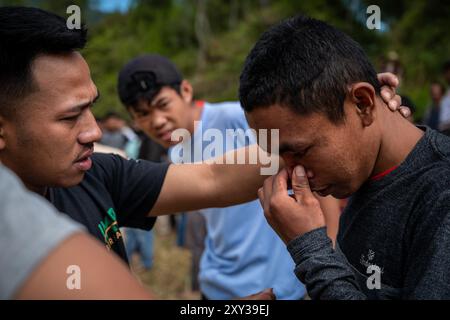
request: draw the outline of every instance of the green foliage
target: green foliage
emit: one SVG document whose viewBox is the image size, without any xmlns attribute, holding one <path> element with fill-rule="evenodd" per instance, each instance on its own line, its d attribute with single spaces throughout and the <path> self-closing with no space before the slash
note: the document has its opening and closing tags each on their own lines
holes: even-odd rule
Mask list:
<svg viewBox="0 0 450 320">
<path fill-rule="evenodd" d="M 93 78 L 102 93 L 102 97 L 94 110 L 99 117 L 111 109 L 126 114 L 117 97 L 116 85 L 118 72 L 129 59 L 144 53 L 159 53 L 167 56 L 177 64 L 187 79 L 191 80 L 195 89 L 196 97 L 213 101 L 236 99 L 240 72 L 247 53 L 264 30 L 284 18 L 301 13 L 323 20 L 339 28 L 350 35 L 361 44 L 377 67 L 389 51 L 396 51 L 405 71 L 401 91 L 411 97 L 419 108 L 419 117 L 428 102 L 428 84 L 433 80 L 440 77 L 440 69 L 443 62 L 450 58 L 450 36 L 449 29 L 450 5 L 449 1 L 399 0 L 394 2 L 389 0 L 313 0 L 309 1 L 273 0 L 134 0 L 129 12 L 104 14 L 98 11 L 100 0 L 0 0 L 0 5 L 33 5 L 65 15 L 67 4 L 77 4 L 81 7 L 83 18 L 90 28 L 90 41 L 83 53 L 90 65 Z M 376 3 L 381 9 L 381 19 L 387 26 L 387 31 L 368 30 L 365 25 L 366 7 Z M 204 11 L 198 9 L 204 3 Z M 203 24 L 198 29 L 200 18 Z"/>
<path fill-rule="evenodd" d="M 92 36 L 89 47 L 84 53 L 91 66 L 93 77 L 102 93 L 102 97 L 95 111 L 100 115 L 111 109 L 124 112 L 117 97 L 115 80 L 120 69 L 127 60 L 143 53 L 155 52 L 166 55 L 176 63 L 185 75 L 194 85 L 196 97 L 213 101 L 236 100 L 240 72 L 246 56 L 253 45 L 263 31 L 280 20 L 299 13 L 303 13 L 329 22 L 348 32 L 365 46 L 371 56 L 375 56 L 382 52 L 383 38 L 377 33 L 367 30 L 364 25 L 357 21 L 343 3 L 330 0 L 302 1 L 235 1 L 213 0 L 207 1 L 207 14 L 211 35 L 208 39 L 208 45 L 206 53 L 206 64 L 202 69 L 198 64 L 198 51 L 199 45 L 195 30 L 197 1 L 166 1 L 157 5 L 148 1 L 137 1 L 132 9 L 125 15 L 116 14 L 107 17 L 97 26 L 91 30 Z"/>
<path fill-rule="evenodd" d="M 386 36 L 388 41 L 385 50 L 394 50 L 398 55 L 404 69 L 403 81 L 401 92 L 410 96 L 419 109 L 415 118 L 421 118 L 426 106 L 430 101 L 428 91 L 430 82 L 437 79 L 442 79 L 441 69 L 444 62 L 450 60 L 450 2 L 437 0 L 403 0 L 394 2 L 385 0 L 371 1 L 364 2 L 380 5 L 382 20 L 388 21 L 390 31 Z"/>
</svg>

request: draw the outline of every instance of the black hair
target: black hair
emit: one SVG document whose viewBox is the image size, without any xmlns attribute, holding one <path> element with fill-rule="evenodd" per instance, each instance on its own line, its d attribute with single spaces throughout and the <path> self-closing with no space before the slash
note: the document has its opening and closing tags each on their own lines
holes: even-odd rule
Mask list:
<svg viewBox="0 0 450 320">
<path fill-rule="evenodd" d="M 240 78 L 240 86 L 239 93 L 241 104 L 246 112 L 250 112 L 255 108 L 266 107 L 276 104 L 289 108 L 302 115 L 318 112 L 324 113 L 332 122 L 337 123 L 342 122 L 344 118 L 343 104 L 348 90 L 347 86 L 353 83 L 362 81 L 371 84 L 379 95 L 380 87 L 376 73 L 360 45 L 342 32 L 324 22 L 301 15 L 285 20 L 266 31 L 257 42 L 246 59 Z"/>
<path fill-rule="evenodd" d="M 138 109 L 138 107 L 139 101 L 143 100 L 151 104 L 156 97 L 161 91 L 162 89 L 166 87 L 172 89 L 180 96 L 181 96 L 181 85 L 180 83 L 176 83 L 174 84 L 170 84 L 158 85 L 149 90 L 137 93 L 133 97 L 128 103 L 122 103 L 126 108 L 130 107 L 134 109 Z"/>
<path fill-rule="evenodd" d="M 0 12 L 0 114 L 4 116 L 11 116 L 15 114 L 18 102 L 35 90 L 31 69 L 34 59 L 41 54 L 52 54 L 67 53 L 84 48 L 87 40 L 87 29 L 83 24 L 80 29 L 68 29 L 64 18 L 57 15 L 37 8 L 25 7 L 1 7 Z"/>
</svg>

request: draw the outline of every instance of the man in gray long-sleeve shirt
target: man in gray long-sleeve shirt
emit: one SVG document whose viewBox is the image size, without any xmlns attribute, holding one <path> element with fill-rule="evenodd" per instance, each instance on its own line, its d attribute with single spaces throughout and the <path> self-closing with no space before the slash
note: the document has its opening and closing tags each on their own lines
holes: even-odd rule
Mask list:
<svg viewBox="0 0 450 320">
<path fill-rule="evenodd" d="M 264 33 L 247 58 L 241 77 L 240 98 L 251 127 L 258 129 L 279 129 L 280 153 L 288 168 L 268 179 L 258 193 L 268 221 L 285 242 L 296 264 L 295 274 L 307 287 L 309 295 L 314 299 L 450 299 L 450 139 L 426 127 L 418 128 L 409 123 L 398 114 L 389 112 L 382 100 L 374 70 L 360 46 L 345 34 L 322 22 L 301 15 L 283 22 Z M 339 232 L 335 246 L 327 236 L 322 210 L 311 192 L 343 198 L 352 196 L 341 218 Z M 295 195 L 291 198 L 287 192 L 290 181 Z"/>
</svg>

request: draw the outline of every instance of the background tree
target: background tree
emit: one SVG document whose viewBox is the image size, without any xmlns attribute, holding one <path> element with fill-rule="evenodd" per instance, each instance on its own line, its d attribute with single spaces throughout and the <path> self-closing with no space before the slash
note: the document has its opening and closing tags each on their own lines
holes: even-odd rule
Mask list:
<svg viewBox="0 0 450 320">
<path fill-rule="evenodd" d="M 102 2 L 110 0 L 0 0 L 0 5 L 32 5 L 65 15 L 68 4 L 78 4 L 82 10 L 82 19 L 90 28 L 88 46 L 83 53 L 90 64 L 93 77 L 103 96 L 94 110 L 99 117 L 111 109 L 126 114 L 117 97 L 116 84 L 118 71 L 129 59 L 144 53 L 160 53 L 174 60 L 186 77 L 193 82 L 197 98 L 215 101 L 236 99 L 240 73 L 245 57 L 262 32 L 282 19 L 301 13 L 326 21 L 349 34 L 363 46 L 376 67 L 380 69 L 389 52 L 396 52 L 404 71 L 403 83 L 400 90 L 411 98 L 419 108 L 417 115 L 420 116 L 428 101 L 428 82 L 440 77 L 442 63 L 450 58 L 450 2 L 435 0 L 400 0 L 396 1 L 378 0 L 318 0 L 304 1 L 280 0 L 131 0 L 127 12 L 102 12 Z M 366 26 L 366 7 L 372 4 L 378 5 L 381 10 L 382 30 L 369 30 Z"/>
</svg>

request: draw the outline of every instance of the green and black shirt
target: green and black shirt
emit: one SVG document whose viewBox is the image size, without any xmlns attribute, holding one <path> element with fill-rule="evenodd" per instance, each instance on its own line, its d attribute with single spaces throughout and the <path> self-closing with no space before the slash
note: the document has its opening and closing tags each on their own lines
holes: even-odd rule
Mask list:
<svg viewBox="0 0 450 320">
<path fill-rule="evenodd" d="M 86 172 L 84 179 L 79 185 L 69 188 L 50 188 L 47 194 L 49 200 L 59 211 L 68 215 L 76 221 L 84 225 L 91 234 L 102 242 L 109 249 L 117 253 L 123 260 L 128 261 L 119 227 L 125 226 L 150 230 L 157 219 L 147 216 L 158 198 L 169 164 L 165 163 L 155 163 L 143 160 L 127 160 L 117 155 L 107 154 L 93 154 L 92 159 L 92 168 Z"/>
</svg>

